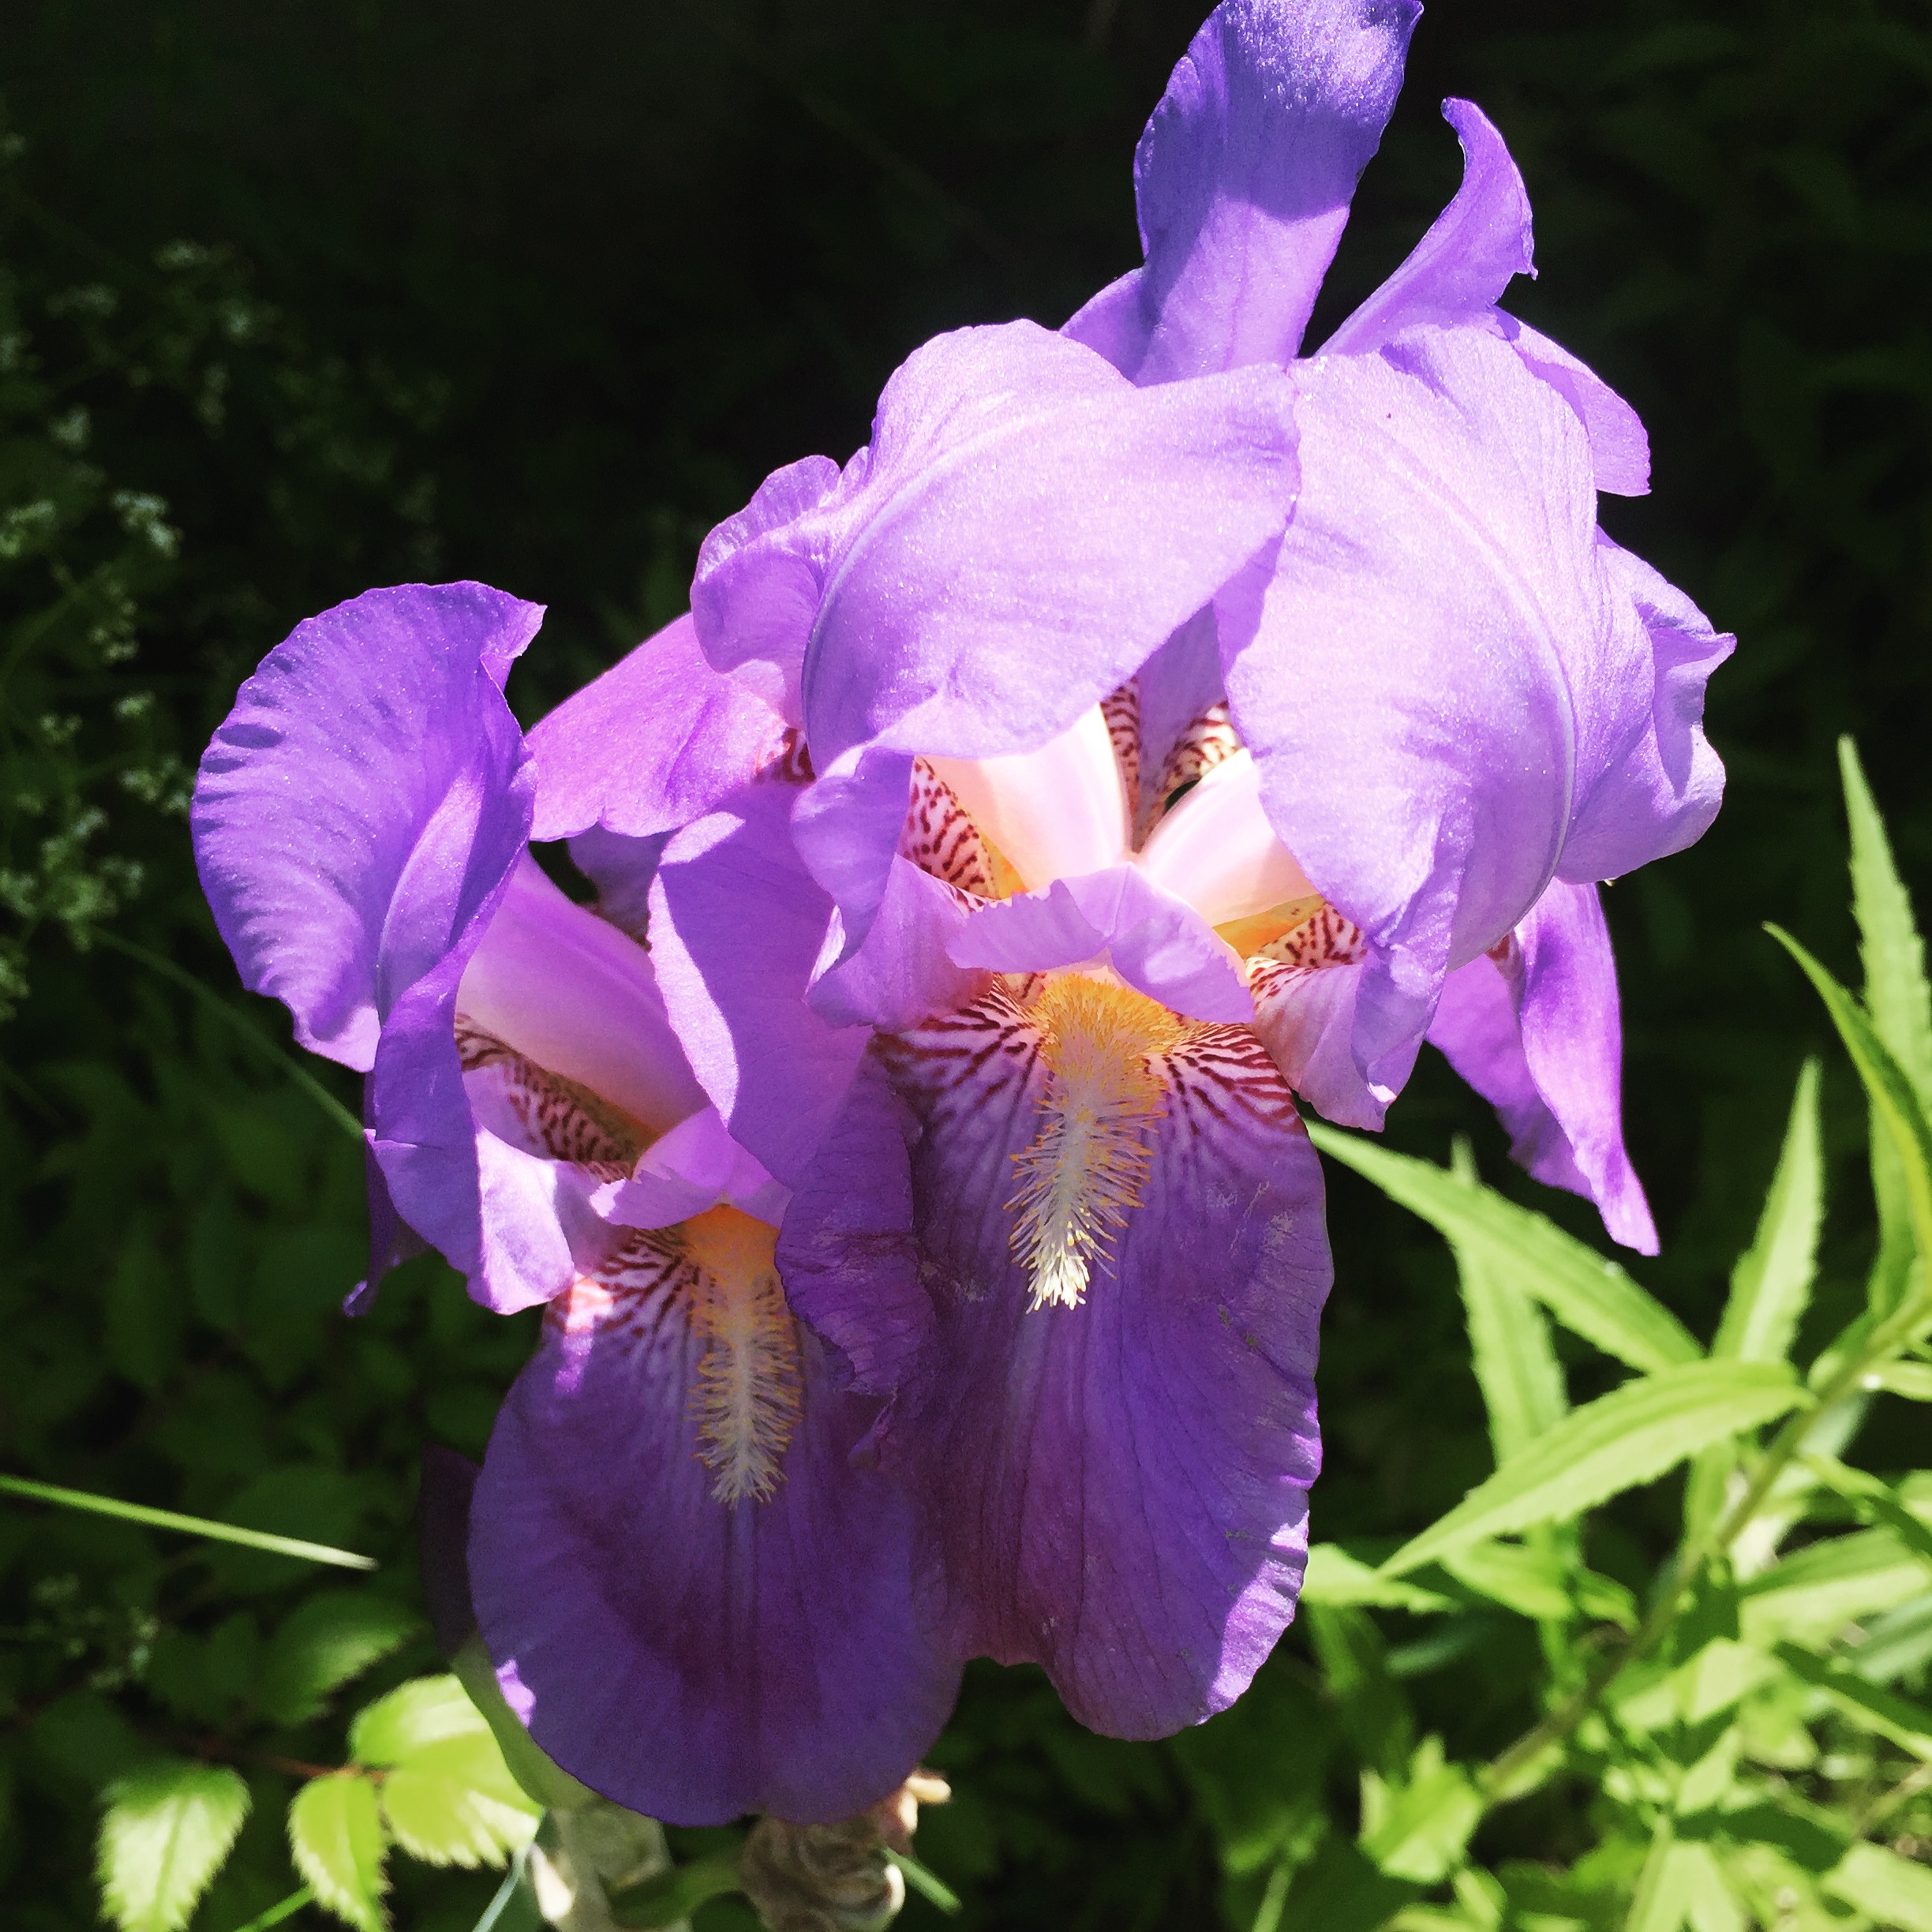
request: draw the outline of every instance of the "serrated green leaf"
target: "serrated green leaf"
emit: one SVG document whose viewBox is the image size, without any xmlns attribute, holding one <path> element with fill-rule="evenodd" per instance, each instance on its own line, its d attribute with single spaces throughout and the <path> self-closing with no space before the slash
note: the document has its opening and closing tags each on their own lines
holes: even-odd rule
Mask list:
<svg viewBox="0 0 1932 1932">
<path fill-rule="evenodd" d="M 351 1755 L 358 1764 L 382 1766 L 396 1764 L 432 1746 L 452 1739 L 489 1737 L 489 1727 L 458 1679 L 449 1674 L 409 1680 L 358 1713 L 350 1728 L 349 1742 Z"/>
<path fill-rule="evenodd" d="M 380 1789 L 380 1807 L 391 1836 L 410 1855 L 434 1865 L 498 1866 L 534 1835 L 541 1813 L 509 1776 L 493 1739 L 485 1729 L 478 1736 L 449 1739 L 419 1749 L 388 1771 Z"/>
<path fill-rule="evenodd" d="M 1541 1622 L 1564 1623 L 1579 1615 L 1606 1619 L 1627 1630 L 1635 1626 L 1634 1602 L 1627 1589 L 1607 1578 L 1580 1570 L 1556 1550 L 1485 1540 L 1466 1546 L 1443 1559 L 1443 1567 L 1467 1588 L 1526 1617 Z"/>
<path fill-rule="evenodd" d="M 288 1832 L 294 1863 L 321 1905 L 361 1932 L 385 1932 L 387 1920 L 380 1900 L 388 1885 L 384 1869 L 386 1846 L 376 1792 L 369 1780 L 351 1771 L 311 1780 L 297 1795 L 288 1810 Z"/>
<path fill-rule="evenodd" d="M 1862 1522 L 1890 1529 L 1908 1548 L 1932 1566 L 1932 1528 L 1915 1515 L 1887 1483 L 1869 1473 L 1846 1466 L 1829 1455 L 1815 1455 L 1804 1456 L 1802 1465 L 1825 1486 L 1851 1502 Z"/>
<path fill-rule="evenodd" d="M 1861 1728 L 1885 1738 L 1924 1761 L 1932 1763 L 1932 1711 L 1874 1683 L 1858 1671 L 1790 1643 L 1780 1643 L 1774 1654 L 1790 1673 L 1828 1698 L 1841 1713 Z"/>
<path fill-rule="evenodd" d="M 1748 1361 L 1784 1361 L 1814 1280 L 1817 1244 L 1822 1218 L 1824 1183 L 1818 1103 L 1821 1066 L 1817 1059 L 1807 1059 L 1799 1073 L 1782 1149 L 1752 1245 L 1734 1268 L 1728 1301 L 1712 1349 L 1713 1356 Z"/>
<path fill-rule="evenodd" d="M 1853 1620 L 1886 1610 L 1925 1593 L 1926 1566 L 1890 1529 L 1875 1529 L 1830 1538 L 1799 1549 L 1739 1586 L 1741 1633 L 1750 1642 L 1765 1643 L 1784 1635 L 1801 1641 L 1826 1639 Z"/>
<path fill-rule="evenodd" d="M 1859 1843 L 1851 1847 L 1840 1863 L 1822 1880 L 1822 1889 L 1830 1896 L 1868 1915 L 1888 1932 L 1932 1932 L 1932 1870 L 1873 1843 Z"/>
<path fill-rule="evenodd" d="M 180 1932 L 228 1855 L 249 1809 L 249 1787 L 236 1772 L 224 1766 L 170 1761 L 146 1768 L 110 1785 L 97 1840 L 96 1866 L 104 1910 L 124 1932 Z"/>
<path fill-rule="evenodd" d="M 1703 1352 L 1681 1323 L 1616 1264 L 1565 1234 L 1546 1219 L 1517 1206 L 1485 1188 L 1470 1186 L 1447 1170 L 1374 1145 L 1365 1138 L 1311 1119 L 1307 1129 L 1320 1151 L 1361 1174 L 1544 1306 L 1560 1322 L 1594 1346 L 1643 1372 L 1700 1360 Z"/>
<path fill-rule="evenodd" d="M 1395 1793 L 1386 1814 L 1361 1844 L 1362 1851 L 1380 1870 L 1391 1876 L 1431 1885 L 1441 1880 L 1458 1863 L 1485 1807 L 1483 1801 L 1462 1766 L 1447 1764 L 1421 1776 Z"/>
<path fill-rule="evenodd" d="M 421 1628 L 420 1619 L 404 1606 L 381 1597 L 353 1591 L 326 1591 L 307 1598 L 275 1634 L 264 1654 L 256 1687 L 256 1703 L 264 1715 L 280 1724 L 300 1724 L 319 1714 L 335 1690 L 399 1648 Z"/>
<path fill-rule="evenodd" d="M 1925 979 L 1923 950 L 1909 898 L 1896 871 L 1885 827 L 1865 780 L 1852 741 L 1844 737 L 1838 747 L 1850 835 L 1850 867 L 1865 978 L 1864 1002 L 1878 1037 L 1896 1058 L 1923 1106 L 1932 1106 L 1932 1002 Z M 1901 1161 L 1874 1107 L 1871 1121 L 1870 1160 L 1880 1224 L 1880 1241 L 1870 1279 L 1870 1305 L 1882 1315 L 1904 1299 L 1915 1250 L 1906 1180 Z"/>
<path fill-rule="evenodd" d="M 1311 1545 L 1300 1595 L 1301 1602 L 1399 1609 L 1417 1614 L 1440 1613 L 1455 1608 L 1452 1599 L 1412 1584 L 1383 1576 L 1374 1568 L 1335 1544 Z"/>
<path fill-rule="evenodd" d="M 1804 1398 L 1795 1377 L 1784 1365 L 1699 1361 L 1634 1381 L 1571 1413 L 1469 1494 L 1460 1505 L 1406 1544 L 1381 1567 L 1384 1574 L 1395 1576 L 1483 1538 L 1516 1533 L 1544 1522 L 1569 1520 L 1610 1496 L 1649 1481 L 1710 1443 L 1754 1428 L 1786 1413 Z"/>
<path fill-rule="evenodd" d="M 1565 1385 L 1541 1308 L 1474 1245 L 1454 1243 L 1475 1375 L 1485 1402 L 1494 1458 L 1499 1466 L 1559 1420 L 1569 1407 Z M 1472 1189 L 1480 1186 L 1467 1142 L 1458 1137 L 1452 1152 L 1452 1173 Z"/>
</svg>

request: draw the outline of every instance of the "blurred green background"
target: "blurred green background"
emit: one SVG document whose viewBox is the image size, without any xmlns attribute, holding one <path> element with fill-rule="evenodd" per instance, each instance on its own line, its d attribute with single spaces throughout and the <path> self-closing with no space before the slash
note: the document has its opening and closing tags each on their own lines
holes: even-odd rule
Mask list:
<svg viewBox="0 0 1932 1932">
<path fill-rule="evenodd" d="M 275 1063 L 286 1020 L 240 994 L 196 891 L 184 816 L 186 778 L 242 676 L 300 618 L 376 582 L 477 576 L 551 608 L 511 692 L 526 723 L 682 606 L 698 541 L 780 462 L 861 444 L 883 378 L 927 334 L 1023 314 L 1054 324 L 1136 257 L 1129 162 L 1140 127 L 1197 22 L 1199 0 L 848 0 L 725 4 L 43 0 L 0 15 L 0 1462 L 8 1470 L 369 1550 L 380 1591 L 416 1603 L 410 1527 L 418 1447 L 432 1439 L 476 1455 L 534 1331 L 470 1308 L 437 1265 L 416 1263 L 366 1323 L 335 1312 L 363 1265 L 359 1152 Z M 1541 274 L 1509 305 L 1593 363 L 1649 423 L 1656 490 L 1603 518 L 1742 638 L 1711 689 L 1709 727 L 1732 773 L 1726 810 L 1702 844 L 1608 894 L 1624 984 L 1629 1136 L 1665 1241 L 1634 1273 L 1705 1334 L 1769 1177 L 1796 1065 L 1826 1022 L 1759 922 L 1776 919 L 1852 976 L 1833 739 L 1855 733 L 1909 881 L 1928 877 L 1927 641 L 1932 632 L 1932 7 L 1922 0 L 1440 1 L 1417 29 L 1407 86 L 1316 314 L 1312 343 L 1403 255 L 1458 178 L 1443 96 L 1473 96 L 1503 129 L 1532 192 Z M 264 1636 L 316 1581 L 295 1564 L 0 1501 L 0 1893 L 9 1925 L 86 1924 L 96 1790 L 157 1739 L 181 1748 L 242 1721 Z M 960 1793 L 920 1840 L 983 1926 L 1184 1926 L 1213 1921 L 1215 1793 L 1187 1747 L 1106 1745 L 1072 1727 L 1036 1675 L 979 1667 L 941 1756 Z M 1489 1466 L 1448 1255 L 1436 1238 L 1346 1174 L 1335 1174 L 1318 1536 L 1393 1536 L 1432 1520 Z M 1421 1722 L 1481 1750 L 1521 1728 L 1526 1628 L 1502 1620 L 1410 1681 Z M 1859 1306 L 1870 1240 L 1861 1186 L 1863 1102 L 1829 1058 L 1826 1123 L 1839 1198 L 1813 1322 L 1822 1337 Z M 255 1816 L 196 1926 L 224 1932 L 289 1890 L 272 1762 L 261 1762 Z M 1393 1141 L 1439 1159 L 1465 1131 L 1491 1181 L 1506 1173 L 1496 1127 L 1431 1055 L 1394 1118 Z M 1674 1526 L 1672 1496 L 1651 1492 L 1611 1512 L 1591 1560 L 1636 1582 Z M 405 1926 L 470 1926 L 495 1879 L 402 1869 L 395 1908 Z M 1552 1796 L 1485 1825 L 1485 1855 L 1567 1855 L 1582 1829 Z M 1896 1402 L 1874 1412 L 1866 1446 L 1878 1464 L 1912 1459 L 1915 1417 Z M 1514 1179 L 1511 1190 L 1590 1234 L 1587 1214 Z M 434 1667 L 425 1637 L 372 1682 Z M 125 945 L 195 975 L 211 1003 Z"/>
</svg>

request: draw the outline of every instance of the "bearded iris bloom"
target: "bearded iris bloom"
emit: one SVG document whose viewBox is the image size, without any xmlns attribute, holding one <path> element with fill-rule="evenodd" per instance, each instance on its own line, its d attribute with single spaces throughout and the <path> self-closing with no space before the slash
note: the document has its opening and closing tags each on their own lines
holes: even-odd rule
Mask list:
<svg viewBox="0 0 1932 1932">
<path fill-rule="evenodd" d="M 364 1073 L 379 1271 L 410 1233 L 438 1246 L 492 1308 L 547 1304 L 542 1342 L 499 1417 L 471 1512 L 469 1576 L 481 1631 L 513 1708 L 564 1769 L 626 1806 L 679 1822 L 719 1823 L 756 1807 L 803 1822 L 850 1816 L 904 1778 L 950 1709 L 958 1668 L 921 1638 L 911 1613 L 910 1511 L 890 1483 L 849 1462 L 876 1407 L 831 1387 L 820 1346 L 785 1308 L 773 1258 L 786 1193 L 709 1110 L 668 1021 L 646 952 L 620 921 L 649 875 L 650 847 L 607 838 L 584 855 L 600 873 L 608 919 L 569 900 L 528 856 L 537 767 L 500 693 L 541 612 L 479 585 L 373 591 L 299 627 L 249 681 L 203 760 L 193 814 L 198 859 L 212 906 L 248 985 L 286 1002 L 303 1043 Z M 719 742 L 762 715 L 723 697 Z"/>
</svg>

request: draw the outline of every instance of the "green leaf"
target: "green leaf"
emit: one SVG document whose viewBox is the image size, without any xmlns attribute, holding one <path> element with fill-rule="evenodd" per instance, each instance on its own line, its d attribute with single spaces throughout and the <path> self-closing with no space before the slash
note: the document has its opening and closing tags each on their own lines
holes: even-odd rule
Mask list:
<svg viewBox="0 0 1932 1932">
<path fill-rule="evenodd" d="M 452 1671 L 495 1737 L 506 1766 L 517 1784 L 539 1807 L 555 1811 L 576 1810 L 601 1803 L 596 1795 L 560 1769 L 539 1748 L 509 1705 L 497 1679 L 494 1667 L 478 1637 L 472 1634 L 451 1661 Z"/>
<path fill-rule="evenodd" d="M 1865 1002 L 1878 1036 L 1896 1060 L 1923 1106 L 1932 1106 L 1932 997 L 1926 982 L 1923 949 L 1907 893 L 1896 869 L 1887 835 L 1850 739 L 1842 738 L 1839 747 L 1850 837 L 1851 873 L 1865 976 Z M 1898 1153 L 1885 1132 L 1874 1106 L 1870 1158 L 1880 1222 L 1880 1246 L 1872 1272 L 1870 1297 L 1874 1309 L 1886 1312 L 1904 1298 L 1914 1252 L 1906 1179 Z"/>
<path fill-rule="evenodd" d="M 96 1866 L 104 1910 L 125 1932 L 179 1932 L 228 1855 L 250 1807 L 248 1786 L 237 1773 L 226 1767 L 182 1762 L 155 1764 L 110 1785 L 97 1840 Z"/>
<path fill-rule="evenodd" d="M 1466 1587 L 1525 1616 L 1540 1622 L 1566 1623 L 1579 1616 L 1603 1618 L 1627 1630 L 1635 1627 L 1635 1605 L 1627 1589 L 1610 1579 L 1578 1568 L 1557 1551 L 1486 1540 L 1467 1546 L 1443 1559 L 1443 1567 Z"/>
<path fill-rule="evenodd" d="M 410 1680 L 363 1709 L 354 1720 L 349 1732 L 350 1753 L 358 1764 L 378 1766 L 393 1765 L 446 1740 L 489 1735 L 488 1725 L 455 1676 L 444 1675 Z"/>
<path fill-rule="evenodd" d="M 1454 1608 L 1454 1600 L 1411 1583 L 1387 1578 L 1336 1544 L 1311 1545 L 1300 1596 L 1301 1602 L 1399 1609 L 1418 1614 L 1439 1613 Z"/>
<path fill-rule="evenodd" d="M 1447 1170 L 1377 1147 L 1366 1139 L 1311 1119 L 1308 1131 L 1320 1151 L 1365 1176 L 1402 1204 L 1434 1225 L 1460 1252 L 1466 1250 L 1547 1308 L 1559 1321 L 1610 1355 L 1646 1373 L 1699 1360 L 1703 1352 L 1682 1324 L 1616 1264 L 1567 1235 L 1544 1218 L 1517 1206 L 1485 1188 L 1473 1187 Z"/>
<path fill-rule="evenodd" d="M 1874 1683 L 1858 1671 L 1788 1642 L 1776 1647 L 1777 1657 L 1792 1675 L 1827 1697 L 1837 1708 L 1859 1728 L 1885 1738 L 1924 1761 L 1932 1763 L 1932 1711 Z"/>
<path fill-rule="evenodd" d="M 1822 1217 L 1824 1182 L 1818 1104 L 1821 1063 L 1807 1058 L 1800 1071 L 1782 1149 L 1753 1244 L 1733 1270 L 1728 1300 L 1711 1350 L 1713 1356 L 1745 1361 L 1784 1361 L 1814 1280 L 1817 1245 Z"/>
<path fill-rule="evenodd" d="M 1741 1633 L 1747 1641 L 1762 1643 L 1784 1635 L 1802 1641 L 1825 1641 L 1852 1621 L 1886 1610 L 1925 1593 L 1926 1573 L 1925 1563 L 1890 1529 L 1875 1529 L 1833 1537 L 1800 1548 L 1739 1586 Z"/>
<path fill-rule="evenodd" d="M 1887 1483 L 1867 1472 L 1851 1467 L 1828 1455 L 1815 1455 L 1803 1457 L 1803 1466 L 1825 1486 L 1851 1502 L 1862 1521 L 1890 1529 L 1909 1548 L 1932 1565 L 1932 1529 L 1914 1514 Z"/>
<path fill-rule="evenodd" d="M 256 1688 L 256 1702 L 264 1715 L 281 1724 L 299 1724 L 319 1714 L 335 1690 L 404 1644 L 421 1627 L 420 1619 L 403 1606 L 381 1597 L 353 1591 L 326 1591 L 307 1598 L 275 1633 L 264 1655 Z"/>
<path fill-rule="evenodd" d="M 1852 1845 L 1840 1862 L 1823 1878 L 1823 1889 L 1833 1896 L 1866 1914 L 1890 1932 L 1932 1932 L 1932 1870 L 1882 1847 L 1868 1842 Z"/>
<path fill-rule="evenodd" d="M 1889 1392 L 1915 1402 L 1932 1402 L 1932 1364 L 1899 1361 L 1880 1365 L 1860 1377 L 1860 1387 L 1874 1392 Z"/>
<path fill-rule="evenodd" d="M 721 1856 L 685 1863 L 613 1895 L 608 1901 L 611 1919 L 618 1926 L 651 1928 L 669 1926 L 687 1919 L 707 1900 L 743 1891 L 737 1858 Z"/>
<path fill-rule="evenodd" d="M 511 1777 L 486 1728 L 474 1736 L 448 1739 L 415 1751 L 389 1770 L 380 1789 L 380 1807 L 391 1836 L 410 1855 L 432 1864 L 499 1866 L 533 1836 L 541 1813 Z"/>
<path fill-rule="evenodd" d="M 376 1793 L 369 1781 L 351 1770 L 311 1780 L 298 1794 L 289 1808 L 288 1830 L 294 1863 L 323 1906 L 362 1932 L 385 1932 L 386 1918 L 380 1900 L 387 1883 L 383 1867 L 386 1847 Z"/>
<path fill-rule="evenodd" d="M 1518 1532 L 1540 1522 L 1571 1519 L 1608 1497 L 1650 1481 L 1705 1446 L 1769 1422 L 1804 1398 L 1792 1372 L 1783 1365 L 1701 1361 L 1639 1379 L 1577 1410 L 1507 1463 L 1449 1513 L 1383 1564 L 1383 1574 L 1395 1576 L 1484 1538 Z"/>
<path fill-rule="evenodd" d="M 1921 1254 L 1932 1256 L 1932 1129 L 1911 1082 L 1853 997 L 1792 937 L 1773 924 L 1765 928 L 1799 964 L 1822 1000 L 1864 1084 L 1876 1115 L 1900 1159 L 1915 1239 Z"/>
<path fill-rule="evenodd" d="M 1385 1874 L 1427 1884 L 1439 1882 L 1458 1863 L 1484 1810 L 1484 1803 L 1463 1768 L 1446 1764 L 1419 1777 L 1395 1793 L 1386 1814 L 1361 1842 L 1361 1850 Z"/>
<path fill-rule="evenodd" d="M 1658 1818 L 1624 1926 L 1624 1932 L 1679 1932 L 1689 1904 L 1680 1878 L 1681 1849 L 1675 1839 L 1672 1818 L 1667 1814 Z"/>
<path fill-rule="evenodd" d="M 1495 1460 L 1499 1466 L 1559 1420 L 1569 1407 L 1566 1388 L 1542 1310 L 1475 1245 L 1454 1244 L 1475 1373 L 1485 1402 Z M 1467 1141 L 1458 1136 L 1452 1150 L 1452 1173 L 1473 1192 L 1480 1186 Z"/>
</svg>

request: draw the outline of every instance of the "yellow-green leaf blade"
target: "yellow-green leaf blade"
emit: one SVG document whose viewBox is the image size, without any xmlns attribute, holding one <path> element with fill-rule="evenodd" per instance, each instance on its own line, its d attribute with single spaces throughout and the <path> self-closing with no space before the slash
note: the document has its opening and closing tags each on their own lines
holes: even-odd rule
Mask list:
<svg viewBox="0 0 1932 1932">
<path fill-rule="evenodd" d="M 1460 1504 L 1383 1563 L 1383 1574 L 1395 1576 L 1478 1540 L 1518 1532 L 1542 1522 L 1571 1518 L 1612 1496 L 1653 1480 L 1705 1447 L 1776 1419 L 1804 1398 L 1795 1377 L 1784 1365 L 1700 1361 L 1639 1379 L 1573 1412 L 1470 1493 Z"/>
<path fill-rule="evenodd" d="M 288 1831 L 293 1860 L 320 1904 L 361 1932 L 385 1932 L 386 1916 L 380 1901 L 387 1885 L 383 1867 L 386 1844 L 375 1791 L 367 1779 L 350 1771 L 313 1780 L 298 1793 L 289 1808 Z"/>
<path fill-rule="evenodd" d="M 182 1932 L 205 1889 L 228 1855 L 249 1808 L 249 1788 L 237 1773 L 226 1767 L 171 1761 L 136 1773 L 110 1786 L 97 1840 L 96 1867 L 104 1910 L 124 1932 Z"/>
</svg>

